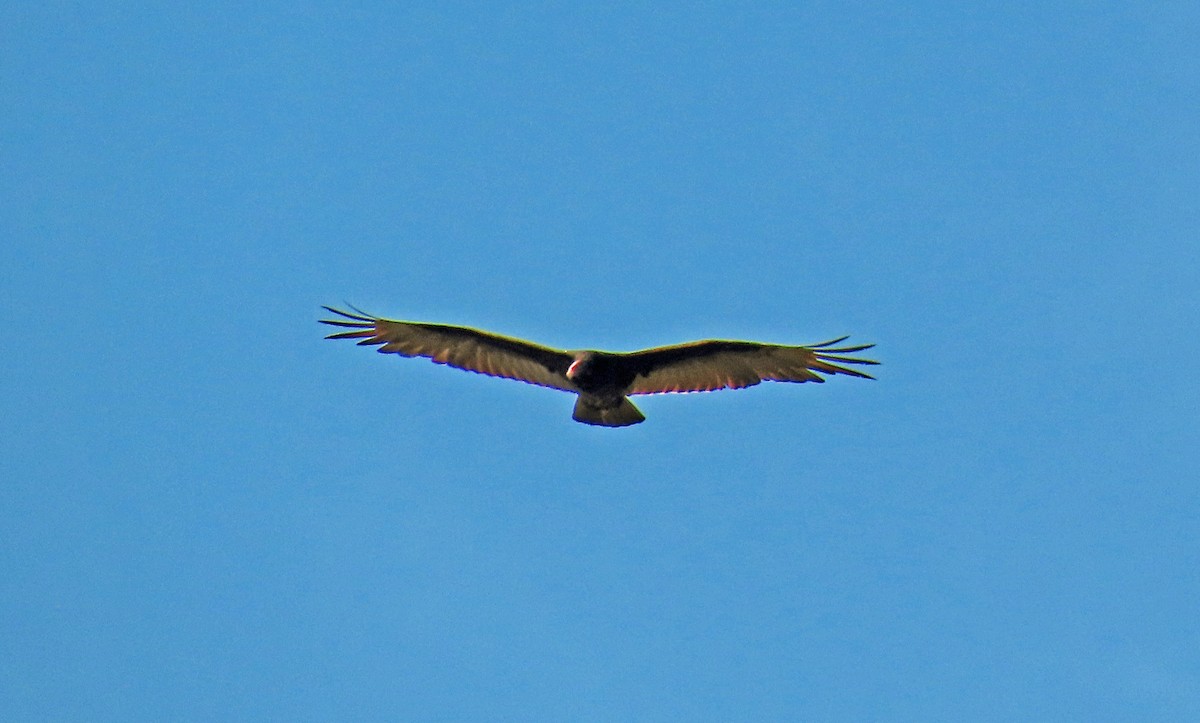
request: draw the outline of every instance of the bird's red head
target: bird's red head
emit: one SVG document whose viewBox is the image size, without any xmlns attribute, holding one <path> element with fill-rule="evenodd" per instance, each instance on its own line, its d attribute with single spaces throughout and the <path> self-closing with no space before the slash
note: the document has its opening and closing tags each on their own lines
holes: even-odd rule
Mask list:
<svg viewBox="0 0 1200 723">
<path fill-rule="evenodd" d="M 591 375 L 593 365 L 592 363 L 594 354 L 591 352 L 581 352 L 576 354 L 575 358 L 569 366 L 566 372 L 566 377 L 573 381 L 578 381 L 581 377 L 585 378 Z"/>
<path fill-rule="evenodd" d="M 569 366 L 566 372 L 566 377 L 569 379 L 574 379 L 578 374 L 583 363 L 583 358 L 576 358 Z"/>
</svg>

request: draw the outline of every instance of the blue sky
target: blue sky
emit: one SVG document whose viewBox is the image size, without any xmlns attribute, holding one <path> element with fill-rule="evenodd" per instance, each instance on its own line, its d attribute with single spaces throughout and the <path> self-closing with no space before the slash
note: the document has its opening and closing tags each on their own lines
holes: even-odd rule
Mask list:
<svg viewBox="0 0 1200 723">
<path fill-rule="evenodd" d="M 414 719 L 643 720 L 1162 720 L 1200 717 L 1200 385 L 1196 384 L 1200 298 L 1200 11 L 1194 3 L 915 4 L 848 8 L 843 4 L 548 5 L 264 4 L 11 4 L 0 10 L 0 199 L 0 316 L 9 339 L 0 358 L 0 707 L 14 720 Z M 639 399 L 647 423 L 618 431 L 573 424 L 568 395 L 323 341 L 318 306 L 347 301 L 389 317 L 475 325 L 565 348 L 633 349 L 712 336 L 805 344 L 843 335 L 878 344 L 879 378 Z"/>
</svg>

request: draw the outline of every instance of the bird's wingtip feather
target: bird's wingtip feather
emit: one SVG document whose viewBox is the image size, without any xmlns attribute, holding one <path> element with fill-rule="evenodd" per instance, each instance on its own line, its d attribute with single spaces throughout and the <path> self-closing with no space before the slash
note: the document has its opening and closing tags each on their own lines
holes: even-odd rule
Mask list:
<svg viewBox="0 0 1200 723">
<path fill-rule="evenodd" d="M 360 322 L 369 322 L 373 323 L 380 318 L 363 311 L 351 304 L 345 303 L 354 313 L 349 312 L 330 306 L 322 305 L 322 308 L 332 313 L 345 318 Z"/>
<path fill-rule="evenodd" d="M 811 345 L 809 348 L 814 349 L 823 349 L 839 343 L 849 338 L 849 334 L 842 337 Z"/>
<path fill-rule="evenodd" d="M 361 329 L 353 331 L 335 332 L 328 335 L 324 338 L 329 339 L 368 338 L 376 336 L 373 329 Z"/>
</svg>

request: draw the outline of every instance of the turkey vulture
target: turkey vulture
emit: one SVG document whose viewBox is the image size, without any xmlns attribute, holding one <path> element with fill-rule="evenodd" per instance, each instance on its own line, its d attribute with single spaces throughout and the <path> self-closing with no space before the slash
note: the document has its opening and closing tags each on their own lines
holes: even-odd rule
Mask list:
<svg viewBox="0 0 1200 723">
<path fill-rule="evenodd" d="M 619 427 L 640 423 L 646 418 L 628 399 L 628 395 L 737 389 L 755 385 L 764 380 L 794 382 L 825 382 L 818 373 L 848 375 L 873 380 L 869 374 L 838 364 L 875 365 L 876 361 L 844 356 L 871 348 L 875 345 L 835 346 L 849 337 L 843 337 L 807 347 L 776 345 L 743 341 L 708 340 L 625 353 L 616 353 L 590 350 L 565 351 L 461 326 L 391 320 L 325 306 L 338 319 L 321 319 L 321 323 L 350 329 L 328 335 L 328 339 L 358 339 L 358 345 L 379 346 L 378 352 L 430 358 L 434 362 L 477 373 L 516 380 L 578 394 L 572 418 L 585 424 Z"/>
</svg>

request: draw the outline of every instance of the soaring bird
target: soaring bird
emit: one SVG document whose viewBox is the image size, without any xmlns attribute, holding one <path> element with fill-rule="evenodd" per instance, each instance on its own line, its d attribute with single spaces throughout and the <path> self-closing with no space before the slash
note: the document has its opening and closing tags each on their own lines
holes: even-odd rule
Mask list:
<svg viewBox="0 0 1200 723">
<path fill-rule="evenodd" d="M 848 336 L 809 346 L 788 346 L 745 341 L 707 340 L 624 353 L 590 350 L 566 351 L 462 326 L 385 319 L 356 311 L 349 312 L 326 306 L 326 310 L 341 318 L 321 319 L 321 323 L 349 329 L 327 335 L 327 339 L 357 339 L 359 345 L 378 346 L 378 352 L 429 358 L 434 362 L 477 373 L 511 379 L 578 394 L 572 418 L 581 423 L 610 427 L 621 427 L 640 423 L 646 418 L 629 399 L 629 395 L 738 389 L 759 384 L 762 380 L 793 382 L 825 382 L 820 373 L 874 379 L 868 374 L 842 365 L 875 365 L 880 362 L 845 355 L 870 349 L 875 345 L 839 346 Z"/>
</svg>

